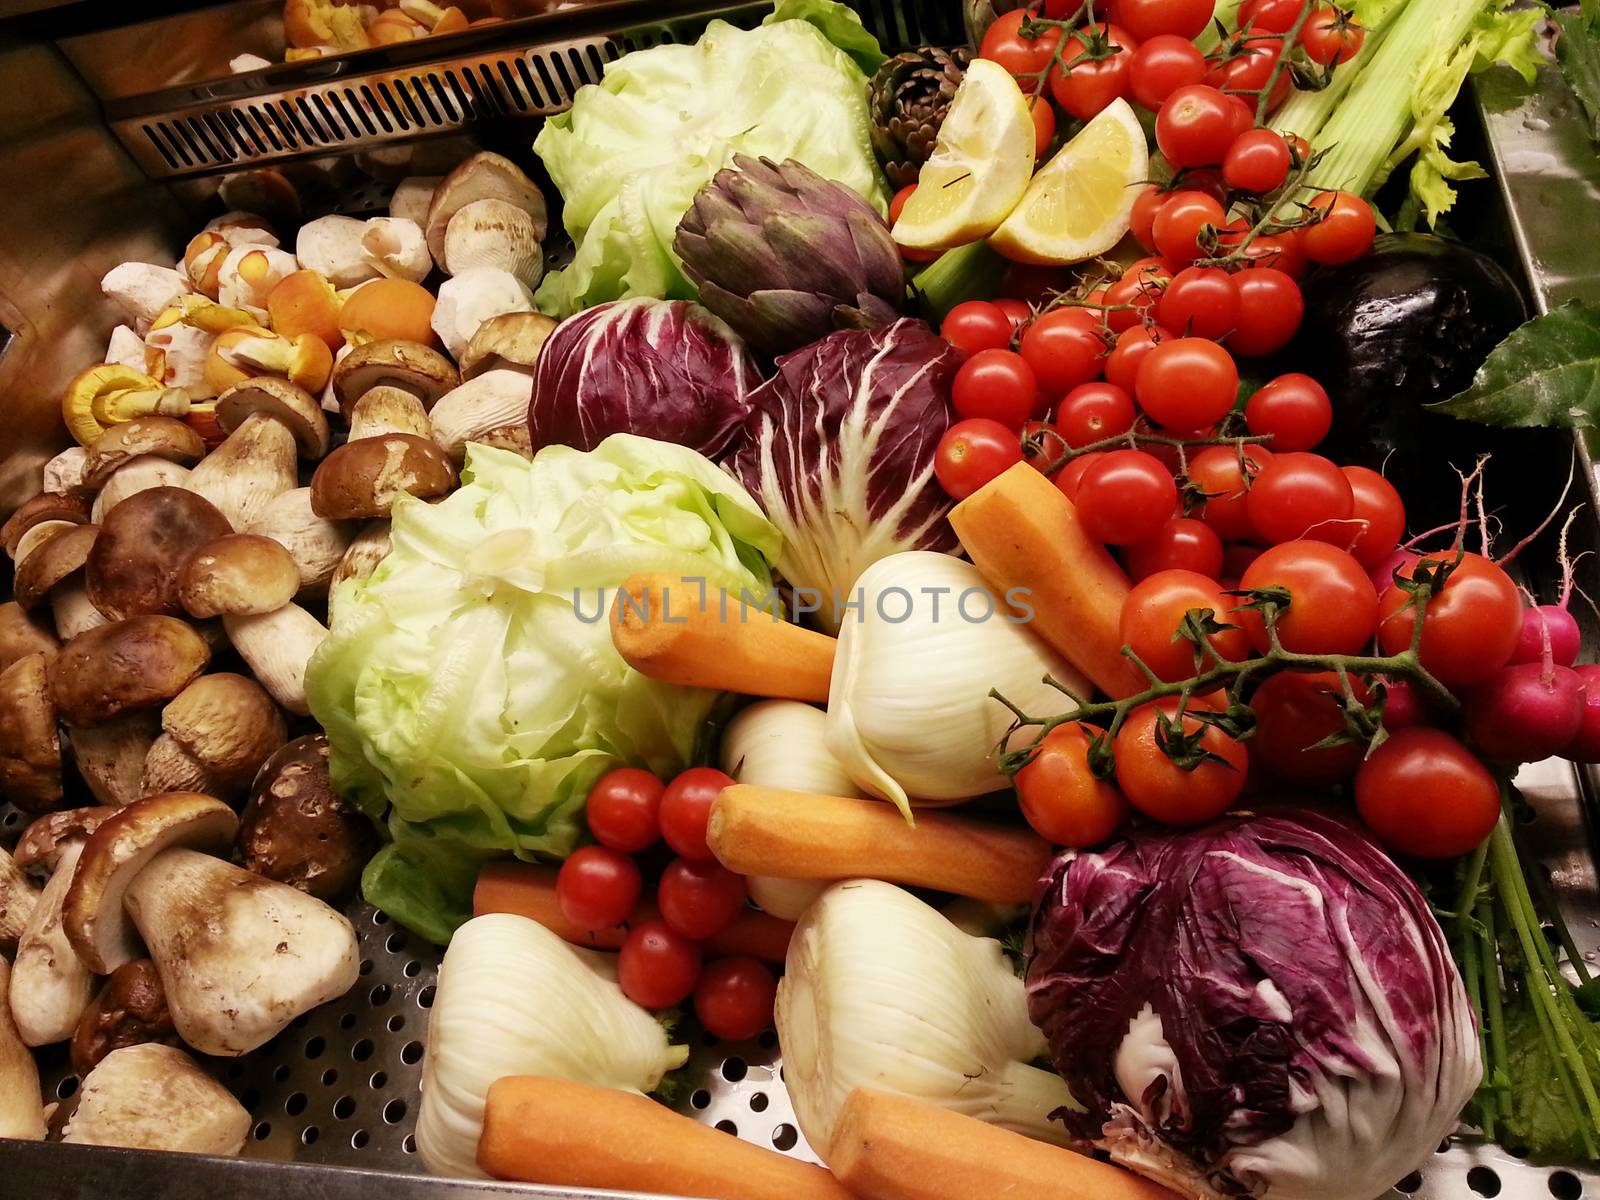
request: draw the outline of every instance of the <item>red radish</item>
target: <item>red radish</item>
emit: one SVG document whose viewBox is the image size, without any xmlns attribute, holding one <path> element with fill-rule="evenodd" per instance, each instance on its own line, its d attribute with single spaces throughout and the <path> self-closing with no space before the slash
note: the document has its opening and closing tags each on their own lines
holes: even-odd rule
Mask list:
<svg viewBox="0 0 1600 1200">
<path fill-rule="evenodd" d="M 1578 733 L 1561 751 L 1561 756 L 1575 762 L 1590 763 L 1600 763 L 1600 665 L 1588 664 L 1574 668 L 1584 687 L 1584 706 Z"/>
<path fill-rule="evenodd" d="M 1385 698 L 1383 714 L 1383 725 L 1392 732 L 1399 729 L 1432 724 L 1432 718 L 1425 702 L 1418 690 L 1407 679 L 1384 680 Z"/>
<path fill-rule="evenodd" d="M 1569 667 L 1575 663 L 1581 647 L 1581 633 L 1578 623 L 1566 609 L 1556 605 L 1539 605 L 1525 610 L 1519 643 L 1510 660 L 1510 664 L 1539 663 L 1545 661 L 1545 646 L 1547 633 L 1551 661 L 1558 666 Z"/>
<path fill-rule="evenodd" d="M 1502 762 L 1535 762 L 1559 753 L 1580 734 L 1586 713 L 1584 679 L 1570 667 L 1525 663 L 1503 668 L 1466 693 L 1464 708 L 1466 728 L 1473 747 L 1486 758 Z"/>
</svg>

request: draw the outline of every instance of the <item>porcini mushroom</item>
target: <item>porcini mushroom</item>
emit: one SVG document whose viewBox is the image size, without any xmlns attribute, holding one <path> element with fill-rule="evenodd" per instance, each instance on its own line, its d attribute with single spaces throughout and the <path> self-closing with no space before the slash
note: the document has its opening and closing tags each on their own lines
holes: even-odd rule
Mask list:
<svg viewBox="0 0 1600 1200">
<path fill-rule="evenodd" d="M 139 710 L 125 713 L 92 727 L 73 727 L 68 730 L 67 745 L 77 771 L 99 803 L 114 809 L 126 806 L 141 798 L 143 768 L 150 749 L 160 733 L 159 716 L 153 711 Z"/>
<path fill-rule="evenodd" d="M 184 1052 L 172 1046 L 151 1042 L 112 1050 L 83 1080 L 76 1108 L 61 1134 L 64 1143 L 233 1156 L 241 1151 L 251 1126 L 251 1114 L 221 1085 Z"/>
<path fill-rule="evenodd" d="M 43 470 L 43 487 L 46 492 L 74 492 L 84 488 L 84 474 L 87 457 L 86 447 L 75 445 L 60 452 L 47 461 Z"/>
<path fill-rule="evenodd" d="M 9 1004 L 11 965 L 0 957 L 0 1138 L 39 1141 L 45 1137 L 46 1125 L 37 1064 L 33 1055 L 22 1039 L 12 1019 Z"/>
<path fill-rule="evenodd" d="M 0 528 L 0 541 L 14 561 L 20 561 L 19 548 L 23 538 L 30 530 L 46 522 L 55 521 L 71 524 L 87 524 L 90 516 L 90 506 L 80 493 L 41 492 L 19 506 Z"/>
<path fill-rule="evenodd" d="M 433 440 L 450 456 L 453 463 L 459 464 L 464 460 L 466 443 L 479 440 L 490 431 L 517 424 L 526 427 L 533 386 L 532 376 L 519 370 L 502 368 L 488 371 L 469 380 L 439 399 L 430 414 Z"/>
<path fill-rule="evenodd" d="M 14 860 L 4 849 L 0 849 L 0 949 L 8 952 L 14 949 L 33 914 L 39 899 L 39 890 L 27 876 L 22 865 Z"/>
<path fill-rule="evenodd" d="M 180 563 L 175 575 L 175 596 L 184 611 L 197 618 L 270 612 L 290 602 L 298 590 L 300 575 L 288 550 L 272 539 L 256 534 L 227 534 L 197 546 Z"/>
<path fill-rule="evenodd" d="M 63 908 L 85 841 L 79 837 L 62 846 L 56 865 L 21 936 L 13 966 L 10 1004 L 12 1016 L 23 1042 L 30 1046 L 49 1045 L 70 1038 L 93 994 L 93 976 L 67 938 L 62 925 Z"/>
<path fill-rule="evenodd" d="M 55 713 L 47 683 L 48 657 L 43 653 L 27 656 L 0 672 L 0 796 L 29 813 L 44 813 L 57 806 L 63 798 L 60 742 L 57 734 Z"/>
<path fill-rule="evenodd" d="M 296 186 L 284 172 L 276 168 L 263 167 L 233 173 L 223 176 L 218 189 L 218 196 L 228 208 L 249 215 L 259 214 L 263 221 L 273 221 L 284 227 L 298 224 L 302 213 L 302 202 Z M 237 72 L 239 59 L 251 59 L 260 57 L 246 54 L 230 61 L 230 67 Z M 263 69 L 273 64 L 263 59 L 248 69 Z M 278 244 L 275 236 L 272 245 Z"/>
<path fill-rule="evenodd" d="M 460 359 L 461 377 L 465 381 L 492 370 L 503 368 L 519 369 L 532 374 L 543 345 L 557 324 L 552 318 L 538 312 L 517 312 L 497 315 L 482 323 L 469 342 Z"/>
<path fill-rule="evenodd" d="M 387 516 L 396 500 L 406 494 L 425 499 L 444 495 L 456 485 L 456 470 L 448 455 L 435 442 L 413 435 L 393 433 L 348 442 L 328 456 L 318 467 L 311 481 L 311 503 L 315 513 L 331 520 L 366 519 Z"/>
<path fill-rule="evenodd" d="M 301 266 L 323 276 L 336 288 L 347 289 L 367 280 L 380 277 L 380 273 L 368 260 L 362 241 L 365 223 L 359 219 L 329 214 L 302 225 L 296 238 L 295 255 Z"/>
<path fill-rule="evenodd" d="M 287 276 L 272 289 L 267 298 L 266 305 L 273 330 L 283 337 L 293 338 L 306 333 L 321 338 L 332 352 L 342 347 L 343 339 L 338 322 L 342 301 L 333 285 L 314 271 L 302 269 Z"/>
<path fill-rule="evenodd" d="M 112 427 L 87 448 L 83 471 L 83 484 L 90 489 L 98 489 L 104 486 L 115 471 L 136 457 L 152 455 L 183 466 L 191 466 L 205 455 L 205 446 L 200 436 L 189 424 L 171 417 L 146 416 Z"/>
<path fill-rule="evenodd" d="M 368 578 L 392 549 L 391 528 L 389 520 L 369 522 L 351 543 L 330 583 L 330 597 L 343 582 Z"/>
<path fill-rule="evenodd" d="M 510 312 L 531 312 L 535 308 L 531 292 L 517 277 L 505 270 L 494 268 L 476 268 L 455 275 L 440 286 L 432 316 L 432 328 L 452 357 L 459 359 L 479 327 L 491 317 Z"/>
<path fill-rule="evenodd" d="M 330 782 L 327 736 L 316 733 L 282 745 L 262 766 L 241 819 L 237 842 L 242 867 L 268 878 L 288 884 L 331 903 L 353 891 L 375 847 L 371 822 L 340 797 Z"/>
<path fill-rule="evenodd" d="M 422 282 L 432 270 L 433 264 L 420 226 L 415 221 L 391 216 L 372 218 L 365 222 L 361 238 L 361 245 L 369 265 L 385 277 L 403 279 L 418 283 Z"/>
<path fill-rule="evenodd" d="M 375 341 L 356 347 L 334 367 L 331 384 L 341 409 L 348 419 L 357 400 L 371 390 L 381 386 L 396 387 L 414 394 L 427 410 L 438 398 L 459 384 L 459 376 L 450 361 L 433 349 L 420 343 L 389 339 Z"/>
<path fill-rule="evenodd" d="M 480 152 L 464 160 L 441 181 L 434 192 L 424 227 L 429 249 L 435 261 L 443 264 L 445 257 L 445 236 L 451 220 L 461 209 L 474 202 L 491 199 L 502 200 L 526 212 L 532 221 L 536 240 L 542 242 L 547 231 L 548 221 L 545 199 L 537 186 L 512 160 L 491 152 Z"/>
<path fill-rule="evenodd" d="M 389 203 L 389 216 L 409 220 L 421 227 L 425 225 L 434 193 L 443 177 L 430 175 L 412 175 L 401 179 L 396 186 Z"/>
<path fill-rule="evenodd" d="M 310 505 L 310 488 L 297 488 L 279 495 L 266 505 L 250 531 L 272 539 L 287 549 L 298 571 L 301 593 L 317 595 L 325 592 L 352 539 L 352 532 L 344 525 L 318 516 Z M 406 394 L 414 405 L 415 398 Z"/>
<path fill-rule="evenodd" d="M 414 393 L 392 386 L 380 386 L 371 389 L 357 400 L 349 416 L 348 441 L 355 441 L 388 433 L 404 433 L 422 437 L 429 436 L 432 428 L 428 413 Z"/>
<path fill-rule="evenodd" d="M 156 967 L 150 958 L 141 958 L 125 963 L 114 971 L 91 1001 L 81 1018 L 72 1038 L 71 1059 L 73 1070 L 85 1076 L 111 1053 L 130 1046 L 158 1043 L 167 1044 L 177 1036 Z"/>
<path fill-rule="evenodd" d="M 133 458 L 115 470 L 95 498 L 91 513 L 92 522 L 99 524 L 124 501 L 148 489 L 160 487 L 184 487 L 191 474 L 189 469 L 160 456 L 151 455 Z"/>
<path fill-rule="evenodd" d="M 360 345 L 371 341 L 390 340 L 413 341 L 426 344 L 436 341 L 432 325 L 436 301 L 434 294 L 420 284 L 404 278 L 384 278 L 362 284 L 348 296 L 340 312 L 339 321 L 341 331 L 349 345 Z"/>
<path fill-rule="evenodd" d="M 305 690 L 305 672 L 310 659 L 328 635 L 328 631 L 317 618 L 296 604 L 290 603 L 270 612 L 224 615 L 223 625 L 234 648 L 249 666 L 256 678 L 278 704 L 295 715 L 310 715 Z"/>
<path fill-rule="evenodd" d="M 483 199 L 464 205 L 449 221 L 445 232 L 443 269 L 453 276 L 481 267 L 507 271 L 528 287 L 535 287 L 543 276 L 543 253 L 532 217 L 523 209 L 503 199 Z"/>
<path fill-rule="evenodd" d="M 116 507 L 106 518 L 88 552 L 86 572 L 88 596 L 98 610 L 113 621 L 140 615 L 177 615 L 183 611 L 179 593 L 179 569 L 195 550 L 229 533 L 229 520 L 204 497 L 184 488 L 165 487 L 145 490 Z"/>
<path fill-rule="evenodd" d="M 24 869 L 41 867 L 48 873 L 55 872 L 64 848 L 74 842 L 86 840 L 103 821 L 117 810 L 107 806 L 89 806 L 55 811 L 38 817 L 27 826 L 17 844 L 14 855 L 16 866 Z"/>
<path fill-rule="evenodd" d="M 18 603 L 28 610 L 48 601 L 51 606 L 56 632 L 60 637 L 69 639 L 105 623 L 107 618 L 90 599 L 86 585 L 85 566 L 99 536 L 99 527 L 92 525 L 73 525 L 30 552 L 19 563 L 14 582 L 14 590 Z"/>
<path fill-rule="evenodd" d="M 210 500 L 238 530 L 251 527 L 271 499 L 297 486 L 296 453 L 313 460 L 325 454 L 332 439 L 327 421 L 314 396 L 286 380 L 264 377 L 235 385 L 218 398 L 216 409 L 219 422 L 230 437 L 198 465 L 188 481 L 189 488 Z"/>
<path fill-rule="evenodd" d="M 191 291 L 187 278 L 177 270 L 141 262 L 128 262 L 115 267 L 102 278 L 100 286 L 103 294 L 114 303 L 137 329 L 148 329 L 150 324 L 175 298 Z"/>
<path fill-rule="evenodd" d="M 70 640 L 58 652 L 47 668 L 51 698 L 63 720 L 74 727 L 99 725 L 124 712 L 156 707 L 175 696 L 203 672 L 211 653 L 204 639 L 188 624 L 167 616 L 138 616 L 94 628 Z"/>
<path fill-rule="evenodd" d="M 253 680 L 230 672 L 202 676 L 172 700 L 162 712 L 163 735 L 154 742 L 145 761 L 143 788 L 146 794 L 183 790 L 202 791 L 225 799 L 242 795 L 266 759 L 285 742 L 287 734 L 283 717 L 265 691 Z"/>
<path fill-rule="evenodd" d="M 24 657 L 38 652 L 53 656 L 61 642 L 54 633 L 37 622 L 13 600 L 0 604 L 0 671 Z"/>
</svg>

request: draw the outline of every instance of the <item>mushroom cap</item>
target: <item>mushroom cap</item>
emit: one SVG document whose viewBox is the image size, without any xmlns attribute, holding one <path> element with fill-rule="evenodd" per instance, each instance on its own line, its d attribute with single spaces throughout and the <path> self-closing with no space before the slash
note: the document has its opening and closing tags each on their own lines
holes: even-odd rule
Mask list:
<svg viewBox="0 0 1600 1200">
<path fill-rule="evenodd" d="M 342 558 L 330 582 L 330 591 L 344 582 L 368 578 L 392 549 L 391 524 L 387 519 L 372 521 L 353 539 Z"/>
<path fill-rule="evenodd" d="M 75 1112 L 66 1123 L 61 1140 L 66 1143 L 230 1156 L 239 1154 L 251 1128 L 251 1114 L 192 1058 L 173 1046 L 150 1042 L 113 1050 L 83 1079 Z"/>
<path fill-rule="evenodd" d="M 61 644 L 53 630 L 38 623 L 15 601 L 0 603 L 0 671 L 20 659 L 34 653 L 54 654 Z"/>
<path fill-rule="evenodd" d="M 87 591 L 93 605 L 112 621 L 144 614 L 177 615 L 183 611 L 179 596 L 179 568 L 196 549 L 231 532 L 229 520 L 207 499 L 183 487 L 157 487 L 138 492 L 107 513 L 87 560 Z"/>
<path fill-rule="evenodd" d="M 168 1041 L 175 1037 L 175 1029 L 158 973 L 152 960 L 145 958 L 125 963 L 112 973 L 81 1018 L 71 1044 L 72 1069 L 85 1076 L 110 1053 L 129 1046 Z"/>
<path fill-rule="evenodd" d="M 218 397 L 215 410 L 220 426 L 231 434 L 253 413 L 262 412 L 282 422 L 293 434 L 301 457 L 314 460 L 326 454 L 331 444 L 331 434 L 326 417 L 316 399 L 303 388 L 284 379 L 264 375 L 234 384 Z"/>
<path fill-rule="evenodd" d="M 48 667 L 50 695 L 62 719 L 70 725 L 97 726 L 126 711 L 156 707 L 173 697 L 202 673 L 210 658 L 209 645 L 189 624 L 171 617 L 147 615 L 112 622 L 78 635 L 61 648 Z"/>
<path fill-rule="evenodd" d="M 162 728 L 224 786 L 241 787 L 248 785 L 266 759 L 283 744 L 287 736 L 284 718 L 265 690 L 254 680 L 231 672 L 201 676 L 168 704 L 162 714 Z"/>
<path fill-rule="evenodd" d="M 186 466 L 192 465 L 204 456 L 206 448 L 200 434 L 188 424 L 175 418 L 154 415 L 138 418 L 110 428 L 88 448 L 83 481 L 88 488 L 99 489 L 118 467 L 135 457 L 152 455 Z"/>
<path fill-rule="evenodd" d="M 459 376 L 454 366 L 440 353 L 421 343 L 387 339 L 381 339 L 355 347 L 334 367 L 331 386 L 347 420 L 357 399 L 373 388 L 386 385 L 400 388 L 415 394 L 427 410 L 438 398 L 459 384 Z"/>
<path fill-rule="evenodd" d="M 299 571 L 289 551 L 272 538 L 255 534 L 226 534 L 197 547 L 182 564 L 176 576 L 177 596 L 184 610 L 196 618 L 272 612 L 291 602 L 299 588 Z"/>
<path fill-rule="evenodd" d="M 76 525 L 65 530 L 31 551 L 18 565 L 14 580 L 14 591 L 17 602 L 23 607 L 30 610 L 44 603 L 54 587 L 75 573 L 83 569 L 98 538 L 99 527 L 92 525 Z"/>
<path fill-rule="evenodd" d="M 75 840 L 86 839 L 106 818 L 120 810 L 105 806 L 89 806 L 56 811 L 39 817 L 27 826 L 13 853 L 18 866 L 26 868 L 38 865 L 53 873 L 65 845 Z"/>
<path fill-rule="evenodd" d="M 491 369 L 507 366 L 531 368 L 536 365 L 542 346 L 556 325 L 555 320 L 539 312 L 509 312 L 497 315 L 482 323 L 473 335 L 461 357 L 460 366 L 462 379 L 471 379 Z"/>
<path fill-rule="evenodd" d="M 239 821 L 231 808 L 213 797 L 191 792 L 168 792 L 142 799 L 109 816 L 87 839 L 63 906 L 61 926 L 84 963 L 97 974 L 106 974 L 142 955 L 142 940 L 123 908 L 124 892 L 136 874 L 160 852 L 176 846 L 225 855 L 236 834 Z"/>
<path fill-rule="evenodd" d="M 392 433 L 349 442 L 332 453 L 319 466 L 311 481 L 311 506 L 318 515 L 331 520 L 375 518 L 388 515 L 395 500 L 404 493 L 426 499 L 446 494 L 456 485 L 456 470 L 447 452 L 431 440 L 407 434 Z"/>
<path fill-rule="evenodd" d="M 353 890 L 374 847 L 372 824 L 334 791 L 329 773 L 327 737 L 321 733 L 302 737 L 282 746 L 261 766 L 241 820 L 237 843 L 242 866 L 264 877 L 286 883 L 322 900 L 335 901 Z"/>
<path fill-rule="evenodd" d="M 435 189 L 425 223 L 425 233 L 429 250 L 435 262 L 444 262 L 444 236 L 451 218 L 466 205 L 482 199 L 499 199 L 510 203 L 528 213 L 533 220 L 536 239 L 542 241 L 547 231 L 547 211 L 543 196 L 535 183 L 511 160 L 493 152 L 481 151 L 463 161 L 448 174 Z"/>
<path fill-rule="evenodd" d="M 16 560 L 19 543 L 28 530 L 44 521 L 63 521 L 75 524 L 86 524 L 90 519 L 90 501 L 82 495 L 71 493 L 41 492 L 20 506 L 0 528 L 0 538 L 8 555 Z"/>
<path fill-rule="evenodd" d="M 55 710 L 47 688 L 48 656 L 42 653 L 27 656 L 0 672 L 0 797 L 33 814 L 47 812 L 61 801 L 63 794 L 60 743 L 56 727 Z"/>
</svg>

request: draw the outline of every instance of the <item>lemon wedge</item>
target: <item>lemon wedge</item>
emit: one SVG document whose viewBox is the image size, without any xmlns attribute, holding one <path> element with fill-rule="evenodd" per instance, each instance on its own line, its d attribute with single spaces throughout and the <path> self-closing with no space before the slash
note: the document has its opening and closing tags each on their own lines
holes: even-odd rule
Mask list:
<svg viewBox="0 0 1600 1200">
<path fill-rule="evenodd" d="M 1024 263 L 1058 265 L 1080 262 L 1111 250 L 1128 231 L 1133 204 L 1149 172 L 1147 140 L 1136 114 L 1126 101 L 1118 99 L 1096 116 L 1035 175 L 1024 196 L 990 240 L 990 245 L 1007 258 Z"/>
<path fill-rule="evenodd" d="M 952 101 L 932 154 L 919 173 L 918 185 L 892 229 L 896 242 L 910 249 L 943 250 L 977 241 L 995 231 L 1025 194 L 1034 164 L 1035 130 L 1027 100 L 1011 74 L 996 63 L 981 59 L 972 61 Z"/>
</svg>

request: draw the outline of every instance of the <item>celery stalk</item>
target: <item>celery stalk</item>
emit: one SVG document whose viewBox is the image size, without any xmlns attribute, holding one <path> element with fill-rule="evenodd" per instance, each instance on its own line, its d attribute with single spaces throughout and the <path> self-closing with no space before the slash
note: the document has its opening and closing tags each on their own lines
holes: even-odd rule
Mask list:
<svg viewBox="0 0 1600 1200">
<path fill-rule="evenodd" d="M 1006 261 L 988 247 L 985 242 L 979 241 L 946 252 L 914 277 L 911 286 L 929 317 L 936 322 L 941 321 L 951 308 L 965 300 L 992 296 L 999 285 L 1007 266 Z"/>
<path fill-rule="evenodd" d="M 1219 46 L 1222 40 L 1217 28 L 1216 21 L 1221 21 L 1224 26 L 1231 30 L 1235 27 L 1237 15 L 1244 0 L 1218 0 L 1215 8 L 1214 19 L 1199 36 L 1194 39 L 1196 44 L 1202 52 L 1208 54 Z"/>
<path fill-rule="evenodd" d="M 1279 133 L 1297 135 L 1311 142 L 1317 142 L 1321 131 L 1331 116 L 1349 93 L 1366 65 L 1372 58 L 1383 38 L 1382 30 L 1368 30 L 1365 42 L 1356 56 L 1336 69 L 1328 87 L 1320 91 L 1295 91 L 1273 116 L 1268 126 Z"/>
</svg>

